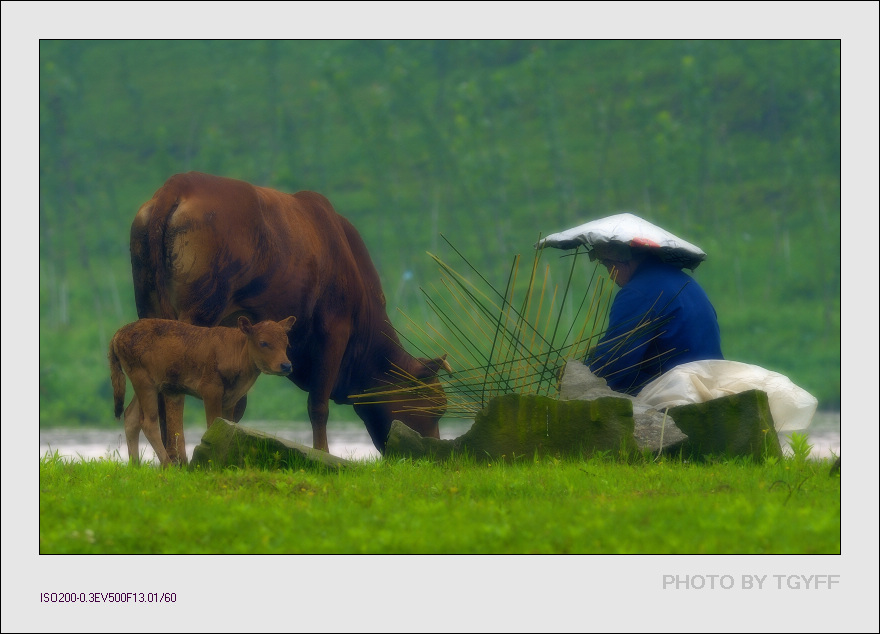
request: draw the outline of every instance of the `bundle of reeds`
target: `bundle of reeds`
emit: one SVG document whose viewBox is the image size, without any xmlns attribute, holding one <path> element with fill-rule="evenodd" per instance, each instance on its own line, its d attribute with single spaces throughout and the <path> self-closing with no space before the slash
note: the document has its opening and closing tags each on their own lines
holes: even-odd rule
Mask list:
<svg viewBox="0 0 880 634">
<path fill-rule="evenodd" d="M 433 254 L 427 254 L 439 265 L 440 281 L 421 290 L 439 323 L 418 324 L 401 311 L 406 326 L 397 331 L 403 343 L 428 358 L 445 349 L 453 373 L 440 375 L 447 398 L 446 416 L 471 419 L 495 396 L 510 393 L 557 396 L 560 370 L 568 359 L 584 359 L 604 332 L 614 284 L 610 278 L 599 274 L 599 267 L 588 265 L 589 280 L 586 286 L 574 277 L 586 251 L 576 249 L 563 256 L 570 260 L 564 287 L 551 283 L 551 264 L 541 265 L 543 250 L 537 250 L 527 276 L 520 277 L 521 255 L 514 256 L 503 291 L 488 280 L 444 237 L 447 243 L 465 264 L 470 275 L 463 274 Z M 432 408 L 423 402 L 424 390 L 414 378 L 401 372 L 397 382 L 369 395 L 371 403 L 381 399 L 397 403 L 401 410 L 424 409 L 427 414 Z M 574 292 L 575 285 L 583 291 Z"/>
</svg>

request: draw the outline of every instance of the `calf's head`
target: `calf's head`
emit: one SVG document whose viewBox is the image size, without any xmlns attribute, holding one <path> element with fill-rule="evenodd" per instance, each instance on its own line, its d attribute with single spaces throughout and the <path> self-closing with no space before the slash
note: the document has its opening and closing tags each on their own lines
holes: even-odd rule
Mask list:
<svg viewBox="0 0 880 634">
<path fill-rule="evenodd" d="M 288 375 L 292 370 L 292 365 L 287 355 L 288 341 L 288 332 L 296 321 L 296 317 L 292 316 L 280 322 L 270 321 L 264 321 L 253 325 L 247 317 L 241 316 L 238 320 L 238 327 L 246 336 L 250 357 L 262 373 L 274 375 Z"/>
</svg>

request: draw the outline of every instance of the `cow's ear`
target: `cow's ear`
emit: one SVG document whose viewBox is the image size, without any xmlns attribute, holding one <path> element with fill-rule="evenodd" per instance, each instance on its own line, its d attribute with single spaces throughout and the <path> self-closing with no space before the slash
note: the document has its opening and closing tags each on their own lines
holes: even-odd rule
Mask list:
<svg viewBox="0 0 880 634">
<path fill-rule="evenodd" d="M 252 325 L 249 319 L 243 315 L 238 318 L 238 326 L 241 331 L 249 336 L 252 331 Z"/>
<path fill-rule="evenodd" d="M 445 369 L 449 374 L 453 373 L 451 366 L 446 360 L 447 354 L 445 354 L 441 357 L 430 359 L 421 358 L 417 359 L 418 365 L 418 370 L 415 374 L 416 378 L 422 379 L 433 378 L 439 373 L 440 369 Z"/>
<path fill-rule="evenodd" d="M 280 323 L 285 329 L 288 333 L 296 321 L 297 318 L 295 316 L 291 316 Z"/>
</svg>

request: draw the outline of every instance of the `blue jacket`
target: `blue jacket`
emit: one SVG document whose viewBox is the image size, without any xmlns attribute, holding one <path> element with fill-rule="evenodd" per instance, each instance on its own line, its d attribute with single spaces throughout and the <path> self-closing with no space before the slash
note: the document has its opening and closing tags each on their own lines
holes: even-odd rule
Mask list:
<svg viewBox="0 0 880 634">
<path fill-rule="evenodd" d="M 619 289 L 611 307 L 608 327 L 592 355 L 586 361 L 593 373 L 606 379 L 609 386 L 616 391 L 636 395 L 645 384 L 677 365 L 691 361 L 709 359 L 723 359 L 720 342 L 720 331 L 715 310 L 705 292 L 693 278 L 678 268 L 651 256 L 642 262 L 626 285 Z"/>
</svg>

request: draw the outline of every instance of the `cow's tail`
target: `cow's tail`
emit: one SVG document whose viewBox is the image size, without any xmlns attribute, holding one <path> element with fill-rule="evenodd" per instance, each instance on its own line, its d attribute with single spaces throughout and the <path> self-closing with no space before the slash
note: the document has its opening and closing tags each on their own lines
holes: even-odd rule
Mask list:
<svg viewBox="0 0 880 634">
<path fill-rule="evenodd" d="M 126 378 L 120 363 L 118 355 L 115 348 L 116 344 L 115 336 L 110 345 L 108 355 L 110 367 L 110 375 L 114 399 L 114 410 L 115 416 L 118 420 L 122 415 L 124 410 L 124 401 L 126 389 Z"/>
<path fill-rule="evenodd" d="M 167 225 L 170 217 L 178 207 L 181 197 L 181 185 L 178 181 L 181 175 L 170 178 L 161 189 L 156 192 L 147 224 L 147 230 L 150 267 L 154 274 L 155 291 L 159 302 L 160 317 L 168 319 L 175 319 L 176 315 L 170 301 L 167 286 L 165 242 Z"/>
</svg>

